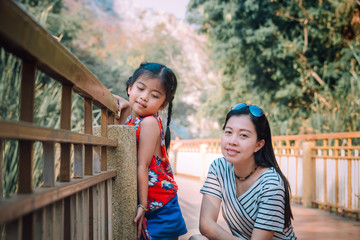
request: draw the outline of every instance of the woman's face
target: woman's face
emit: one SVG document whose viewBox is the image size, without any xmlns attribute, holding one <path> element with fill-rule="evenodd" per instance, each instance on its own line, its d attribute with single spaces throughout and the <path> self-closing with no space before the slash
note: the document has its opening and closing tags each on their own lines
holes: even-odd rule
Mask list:
<svg viewBox="0 0 360 240">
<path fill-rule="evenodd" d="M 221 150 L 223 155 L 227 161 L 235 165 L 240 164 L 244 164 L 251 163 L 256 160 L 254 158 L 254 153 L 261 149 L 264 144 L 264 140 L 257 141 L 257 134 L 253 123 L 248 115 L 244 115 L 236 116 L 236 115 L 231 117 L 227 122 L 221 138 Z"/>
</svg>

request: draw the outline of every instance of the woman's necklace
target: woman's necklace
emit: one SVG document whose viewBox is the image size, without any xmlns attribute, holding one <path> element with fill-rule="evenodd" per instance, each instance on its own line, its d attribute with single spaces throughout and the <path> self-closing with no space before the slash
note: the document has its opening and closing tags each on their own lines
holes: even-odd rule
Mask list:
<svg viewBox="0 0 360 240">
<path fill-rule="evenodd" d="M 250 171 L 250 174 L 245 177 L 240 177 L 237 175 L 236 174 L 234 170 L 234 173 L 235 176 L 238 180 L 243 181 L 247 179 L 256 171 L 257 167 L 257 165 L 251 173 Z"/>
</svg>

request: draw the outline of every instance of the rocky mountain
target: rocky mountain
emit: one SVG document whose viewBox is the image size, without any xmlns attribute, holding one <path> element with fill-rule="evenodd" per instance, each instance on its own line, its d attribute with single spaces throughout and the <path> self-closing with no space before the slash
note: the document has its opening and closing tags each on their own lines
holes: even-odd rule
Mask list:
<svg viewBox="0 0 360 240">
<path fill-rule="evenodd" d="M 208 121 L 196 121 L 204 118 L 198 115 L 197 110 L 204 100 L 205 93 L 217 87 L 217 77 L 211 66 L 206 46 L 207 42 L 206 36 L 198 34 L 195 28 L 187 23 L 179 20 L 174 16 L 168 13 L 159 13 L 136 5 L 130 0 L 85 0 L 81 1 L 71 0 L 64 0 L 69 14 L 79 14 L 84 15 L 83 30 L 74 42 L 75 46 L 82 49 L 91 49 L 92 53 L 105 62 L 112 58 L 113 67 L 123 68 L 123 76 L 130 76 L 133 70 L 143 61 L 156 61 L 164 63 L 175 71 L 179 82 L 179 90 L 176 96 L 179 108 L 178 112 L 173 114 L 179 128 L 183 128 L 182 132 L 189 132 L 179 136 L 186 137 L 191 135 L 206 136 L 202 132 L 206 132 Z M 214 127 L 212 122 L 207 128 Z"/>
</svg>

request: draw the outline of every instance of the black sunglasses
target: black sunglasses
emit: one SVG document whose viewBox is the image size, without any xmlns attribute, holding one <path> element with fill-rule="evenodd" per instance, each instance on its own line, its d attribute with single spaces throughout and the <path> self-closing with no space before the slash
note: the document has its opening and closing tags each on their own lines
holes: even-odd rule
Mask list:
<svg viewBox="0 0 360 240">
<path fill-rule="evenodd" d="M 260 117 L 264 115 L 264 113 L 261 108 L 255 105 L 248 105 L 245 103 L 239 103 L 235 105 L 231 108 L 231 111 L 235 110 L 239 110 L 243 108 L 248 107 L 251 114 L 256 117 Z"/>
</svg>

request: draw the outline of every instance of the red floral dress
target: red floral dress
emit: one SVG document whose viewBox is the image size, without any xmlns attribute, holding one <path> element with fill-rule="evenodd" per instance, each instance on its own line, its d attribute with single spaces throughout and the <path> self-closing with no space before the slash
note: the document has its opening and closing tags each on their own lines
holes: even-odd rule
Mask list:
<svg viewBox="0 0 360 240">
<path fill-rule="evenodd" d="M 162 207 L 172 199 L 174 198 L 177 192 L 178 186 L 174 180 L 173 173 L 171 168 L 169 159 L 167 155 L 165 144 L 165 137 L 163 129 L 162 124 L 161 118 L 156 114 L 148 117 L 154 117 L 157 121 L 160 127 L 161 145 L 162 156 L 153 155 L 148 171 L 149 180 L 148 182 L 149 186 L 148 193 L 148 205 L 149 211 L 152 211 Z M 138 147 L 141 128 L 141 123 L 144 118 L 138 117 L 133 120 L 131 115 L 124 124 L 127 125 L 136 126 L 137 147 Z"/>
</svg>

